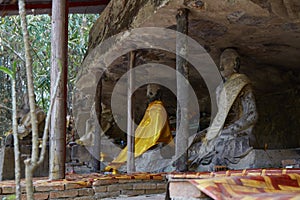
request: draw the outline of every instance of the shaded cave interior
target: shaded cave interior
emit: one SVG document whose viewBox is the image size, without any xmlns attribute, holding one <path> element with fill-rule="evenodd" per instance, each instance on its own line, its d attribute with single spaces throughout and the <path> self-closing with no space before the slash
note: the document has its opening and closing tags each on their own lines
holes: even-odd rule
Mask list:
<svg viewBox="0 0 300 200">
<path fill-rule="evenodd" d="M 114 34 L 125 30 L 129 27 L 135 28 L 140 27 L 155 26 L 164 27 L 175 30 L 176 26 L 175 16 L 178 7 L 186 7 L 190 9 L 189 36 L 201 44 L 213 59 L 218 67 L 219 63 L 219 56 L 224 48 L 233 47 L 238 51 L 241 57 L 241 67 L 240 72 L 246 74 L 252 82 L 259 116 L 254 131 L 256 142 L 253 148 L 283 149 L 300 147 L 299 127 L 300 121 L 300 53 L 300 5 L 298 1 L 288 0 L 289 4 L 283 3 L 279 5 L 270 0 L 258 1 L 231 1 L 217 2 L 209 0 L 204 1 L 168 1 L 164 4 L 145 0 L 140 2 L 129 1 L 122 5 L 116 1 L 112 1 L 104 11 L 94 26 L 90 34 L 88 54 L 105 39 Z M 98 85 L 101 96 L 97 95 L 95 100 L 97 113 L 102 128 L 106 127 L 108 123 L 112 124 L 105 134 L 121 147 L 126 143 L 126 133 L 120 129 L 110 114 L 111 96 L 115 85 L 121 76 L 127 72 L 129 56 L 126 54 L 119 57 L 107 68 Z M 200 129 L 204 129 L 209 125 L 211 108 L 209 92 L 201 75 L 190 64 L 189 80 L 198 98 L 200 109 L 200 117 L 199 121 Z M 149 49 L 137 49 L 136 66 L 149 62 L 163 64 L 175 69 L 176 55 L 166 51 Z M 147 106 L 146 84 L 134 92 L 133 97 L 134 120 L 137 125 L 142 118 Z M 169 89 L 162 86 L 162 100 L 169 116 L 171 128 L 175 128 L 174 120 L 176 116 L 176 97 Z M 188 7 L 195 4 L 195 2 L 202 2 L 204 6 Z M 82 71 L 89 66 L 90 62 L 83 62 Z M 124 14 L 125 10 L 133 14 L 129 16 Z M 77 124 L 81 123 L 85 120 L 79 120 Z M 292 4 L 293 9 L 289 10 Z"/>
<path fill-rule="evenodd" d="M 259 68 L 255 63 L 251 63 L 243 54 L 241 60 L 241 73 L 247 74 L 252 82 L 254 89 L 259 118 L 254 130 L 254 134 L 256 138 L 255 148 L 268 148 L 272 149 L 285 148 L 296 148 L 300 145 L 298 128 L 299 122 L 299 105 L 300 101 L 299 96 L 299 72 L 296 70 L 276 69 L 271 66 L 266 66 Z M 100 99 L 95 100 L 95 102 L 101 102 L 103 112 L 100 118 L 101 127 L 106 127 L 108 122 L 114 124 L 107 130 L 106 134 L 109 138 L 113 139 L 115 143 L 121 146 L 126 145 L 126 133 L 120 129 L 114 121 L 118 119 L 111 119 L 110 110 L 111 96 L 114 87 L 120 77 L 126 73 L 128 64 L 129 55 L 124 55 L 119 58 L 109 67 L 101 80 L 102 94 Z M 189 65 L 190 83 L 197 95 L 200 108 L 199 131 L 208 127 L 211 121 L 210 117 L 211 113 L 211 105 L 209 92 L 206 83 L 193 66 Z M 169 66 L 175 69 L 176 62 L 175 59 L 176 55 L 165 51 L 144 49 L 138 51 L 136 66 L 149 62 L 164 64 Z M 146 93 L 146 85 L 133 92 L 133 108 L 134 116 L 133 120 L 137 125 L 141 121 L 148 104 Z M 161 85 L 162 95 L 162 99 L 168 114 L 171 128 L 175 133 L 176 123 L 176 109 L 177 103 L 176 96 L 167 88 Z M 250 69 L 245 68 L 245 66 L 252 66 L 259 69 L 259 74 Z M 173 81 L 176 84 L 175 76 Z M 265 84 L 265 88 L 260 86 Z"/>
</svg>

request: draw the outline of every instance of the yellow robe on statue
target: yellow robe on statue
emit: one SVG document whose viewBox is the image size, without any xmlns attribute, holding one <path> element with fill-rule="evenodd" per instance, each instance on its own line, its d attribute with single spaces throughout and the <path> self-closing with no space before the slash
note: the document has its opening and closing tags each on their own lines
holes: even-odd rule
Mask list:
<svg viewBox="0 0 300 200">
<path fill-rule="evenodd" d="M 135 158 L 141 155 L 149 149 L 159 143 L 163 143 L 168 144 L 173 140 L 169 125 L 168 120 L 167 114 L 162 102 L 160 101 L 155 101 L 150 103 L 148 107 L 142 120 L 138 126 L 135 132 Z M 127 145 L 120 153 L 112 162 L 109 167 L 116 168 L 120 167 L 118 165 L 122 164 L 127 161 Z"/>
</svg>

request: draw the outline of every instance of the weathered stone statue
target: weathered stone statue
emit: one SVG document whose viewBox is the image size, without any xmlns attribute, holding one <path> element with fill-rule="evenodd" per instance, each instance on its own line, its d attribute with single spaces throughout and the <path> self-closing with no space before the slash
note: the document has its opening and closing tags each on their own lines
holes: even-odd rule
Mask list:
<svg viewBox="0 0 300 200">
<path fill-rule="evenodd" d="M 228 48 L 222 53 L 220 59 L 220 67 L 219 69 L 224 82 L 219 85 L 216 91 L 218 111 L 209 128 L 199 133 L 192 139 L 191 146 L 189 150 L 191 165 L 196 166 L 201 170 L 201 167 L 212 170 L 215 165 L 227 166 L 230 164 L 236 164 L 245 156 L 250 152 L 252 148 L 250 144 L 255 141 L 252 131 L 254 125 L 257 120 L 257 114 L 255 100 L 249 79 L 244 75 L 239 73 L 239 55 L 234 49 Z"/>
<path fill-rule="evenodd" d="M 29 103 L 28 95 L 26 93 L 23 98 L 23 103 L 20 109 L 17 114 L 18 128 L 17 130 L 19 139 L 23 140 L 24 138 L 26 141 L 26 138 L 31 139 L 30 135 L 32 130 L 30 110 Z M 43 135 L 43 134 L 45 123 L 46 114 L 45 113 L 37 104 L 36 107 L 36 111 L 38 127 L 38 132 L 40 139 Z M 5 146 L 13 146 L 13 139 L 12 130 L 6 133 L 7 138 L 6 136 Z"/>
<path fill-rule="evenodd" d="M 165 158 L 171 158 L 174 145 L 172 135 L 169 126 L 167 113 L 161 100 L 161 90 L 159 85 L 153 84 L 149 84 L 147 87 L 148 106 L 146 110 L 143 118 L 139 124 L 135 131 L 135 153 L 136 161 L 135 163 L 137 171 L 144 171 L 151 172 L 156 171 L 165 167 L 169 165 L 170 162 L 171 161 Z M 114 160 L 110 164 L 105 170 L 109 171 L 113 168 L 122 171 L 126 171 L 121 167 L 127 160 L 127 150 L 128 152 L 127 145 Z"/>
<path fill-rule="evenodd" d="M 20 156 L 21 170 L 21 177 L 23 178 L 25 175 L 25 171 L 24 160 L 30 156 L 32 148 L 32 127 L 30 111 L 28 95 L 26 93 L 23 97 L 23 103 L 18 110 L 17 115 L 17 121 L 18 123 L 17 132 L 19 140 L 20 150 L 20 154 L 23 156 Z M 11 180 L 15 178 L 14 169 L 13 171 L 15 165 L 14 160 L 14 142 L 13 131 L 11 130 L 6 133 L 5 144 L 1 147 L 0 154 L 0 180 Z M 42 139 L 45 123 L 45 119 L 46 115 L 42 108 L 36 105 L 35 113 L 37 117 L 38 129 L 38 135 L 40 139 Z M 34 177 L 43 177 L 48 176 L 49 172 L 49 164 L 48 149 L 46 149 L 46 156 L 44 160 L 41 165 L 37 167 L 34 171 Z"/>
</svg>

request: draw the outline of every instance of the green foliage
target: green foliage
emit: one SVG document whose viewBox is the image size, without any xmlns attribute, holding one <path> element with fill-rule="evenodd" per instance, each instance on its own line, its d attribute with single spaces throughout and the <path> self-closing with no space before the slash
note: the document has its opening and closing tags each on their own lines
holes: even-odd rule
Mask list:
<svg viewBox="0 0 300 200">
<path fill-rule="evenodd" d="M 15 200 L 16 199 L 16 195 L 10 195 L 7 197 L 3 197 L 2 200 Z"/>
<path fill-rule="evenodd" d="M 17 66 L 16 62 L 14 62 L 12 68 L 12 69 L 7 68 L 3 66 L 0 66 L 0 71 L 4 72 L 5 74 L 9 75 L 10 78 L 14 79 L 16 78 L 16 74 Z"/>
<path fill-rule="evenodd" d="M 3 66 L 0 66 L 0 71 L 1 71 L 9 75 L 11 77 L 9 78 L 14 78 L 14 72 L 11 70 Z"/>
<path fill-rule="evenodd" d="M 20 20 L 19 16 L 8 16 L 0 18 L 0 65 L 6 67 L 1 70 L 7 74 L 0 73 L 0 102 L 7 102 L 5 105 L 10 108 L 10 81 L 8 81 L 7 75 L 11 76 L 10 70 L 15 70 L 15 76 L 17 83 L 17 91 L 19 105 L 23 95 L 27 89 L 26 86 L 26 80 L 25 59 L 22 34 L 20 24 Z M 39 106 L 46 110 L 48 109 L 50 98 L 50 79 L 51 65 L 50 61 L 51 51 L 51 17 L 48 15 L 31 15 L 27 17 L 31 48 L 31 52 L 33 59 L 33 69 L 36 100 Z M 71 14 L 69 17 L 68 27 L 69 31 L 68 52 L 68 90 L 69 88 L 68 100 L 69 106 L 71 102 L 71 93 L 76 75 L 83 59 L 87 48 L 88 34 L 91 27 L 99 15 L 75 14 Z M 3 131 L 1 128 L 4 122 L 0 119 L 0 136 Z M 4 115 L 9 119 L 11 119 L 9 112 Z M 0 114 L 3 111 L 0 106 Z"/>
</svg>

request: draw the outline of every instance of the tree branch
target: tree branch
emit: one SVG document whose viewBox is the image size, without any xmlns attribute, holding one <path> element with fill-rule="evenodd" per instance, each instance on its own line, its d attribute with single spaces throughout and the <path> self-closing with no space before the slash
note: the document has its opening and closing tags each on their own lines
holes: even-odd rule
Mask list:
<svg viewBox="0 0 300 200">
<path fill-rule="evenodd" d="M 4 105 L 0 103 L 0 108 L 3 108 L 7 110 L 12 111 L 12 109 L 8 107 L 7 107 Z"/>
<path fill-rule="evenodd" d="M 10 50 L 18 57 L 25 63 L 26 63 L 25 59 L 17 52 L 10 46 L 8 41 L 4 38 L 1 39 L 3 40 L 5 44 L 5 48 L 6 47 Z"/>
<path fill-rule="evenodd" d="M 18 3 L 19 9 L 19 13 L 21 20 L 21 26 L 23 34 L 23 38 L 25 50 L 26 68 L 27 79 L 28 89 L 28 95 L 29 99 L 30 111 L 32 130 L 32 148 L 31 159 L 27 160 L 26 159 L 25 165 L 26 187 L 26 193 L 27 199 L 34 199 L 33 190 L 33 179 L 32 181 L 34 171 L 37 166 L 38 154 L 39 150 L 38 143 L 38 125 L 37 120 L 35 99 L 34 90 L 33 77 L 32 62 L 32 58 L 30 52 L 29 33 L 28 33 L 26 17 L 25 3 L 24 0 L 19 0 Z"/>
<path fill-rule="evenodd" d="M 58 91 L 58 87 L 61 79 L 61 71 L 59 71 L 58 77 L 54 86 L 54 90 L 53 95 L 51 98 L 50 106 L 49 107 L 46 118 L 45 122 L 45 126 L 43 135 L 42 144 L 42 148 L 39 159 L 37 163 L 37 165 L 40 165 L 43 161 L 45 156 L 47 144 L 48 134 L 49 130 L 50 120 L 51 115 L 54 103 L 55 103 L 55 99 Z"/>
<path fill-rule="evenodd" d="M 24 45 L 25 49 L 26 69 L 27 79 L 29 100 L 30 110 L 32 129 L 32 147 L 31 160 L 31 164 L 35 165 L 37 161 L 38 157 L 38 129 L 37 118 L 36 114 L 34 89 L 32 67 L 32 57 L 30 53 L 30 44 L 29 35 L 27 27 L 26 15 L 25 4 L 24 0 L 19 0 L 19 12 L 21 20 L 21 26 L 23 34 Z"/>
</svg>

